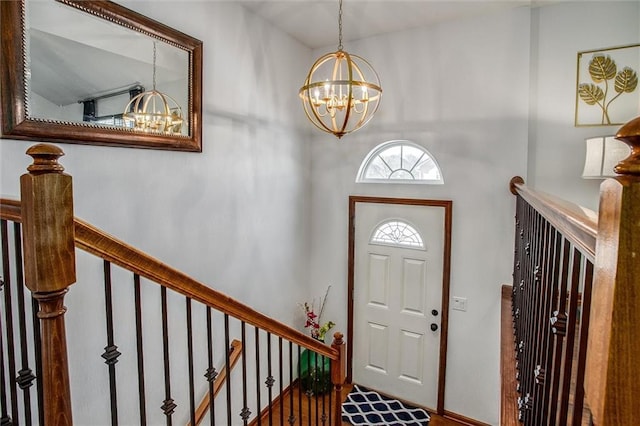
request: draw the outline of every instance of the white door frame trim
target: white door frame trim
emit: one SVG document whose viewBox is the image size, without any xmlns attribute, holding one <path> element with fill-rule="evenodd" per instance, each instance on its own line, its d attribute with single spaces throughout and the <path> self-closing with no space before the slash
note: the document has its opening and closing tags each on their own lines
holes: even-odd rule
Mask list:
<svg viewBox="0 0 640 426">
<path fill-rule="evenodd" d="M 347 301 L 348 309 L 347 342 L 347 382 L 351 384 L 353 367 L 354 301 L 355 247 L 355 228 L 356 208 L 358 203 L 388 204 L 409 205 L 444 208 L 444 245 L 443 266 L 441 331 L 438 378 L 437 414 L 444 415 L 445 380 L 446 374 L 446 363 L 448 332 L 449 292 L 450 284 L 451 248 L 452 213 L 452 200 L 436 200 L 358 196 L 351 195 L 349 199 L 348 260 L 348 288 Z"/>
</svg>

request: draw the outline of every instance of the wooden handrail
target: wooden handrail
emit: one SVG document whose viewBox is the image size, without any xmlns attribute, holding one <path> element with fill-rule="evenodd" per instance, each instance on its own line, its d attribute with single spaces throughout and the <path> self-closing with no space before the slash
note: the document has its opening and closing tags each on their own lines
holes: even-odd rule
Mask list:
<svg viewBox="0 0 640 426">
<path fill-rule="evenodd" d="M 209 408 L 211 403 L 209 391 L 207 392 L 197 408 L 195 414 L 195 424 L 196 426 L 200 424 Z M 233 369 L 242 353 L 242 342 L 234 339 L 231 343 L 231 347 L 229 355 L 229 370 Z M 227 369 L 224 365 L 214 382 L 213 397 L 215 397 L 219 392 L 227 378 Z M 187 426 L 191 426 L 191 422 L 187 422 Z"/>
<path fill-rule="evenodd" d="M 597 213 L 591 210 L 561 199 L 549 194 L 531 189 L 524 184 L 522 177 L 516 176 L 510 180 L 510 190 L 515 195 L 519 195 L 533 207 L 548 221 L 593 262 L 595 258 L 595 252 L 598 224 Z"/>
<path fill-rule="evenodd" d="M 20 201 L 13 200 L 9 199 L 0 198 L 0 216 L 2 219 L 21 223 L 22 219 L 21 214 L 21 205 Z"/>
<path fill-rule="evenodd" d="M 75 218 L 75 237 L 76 247 L 95 255 L 101 258 L 159 284 L 248 324 L 259 328 L 333 360 L 337 360 L 339 356 L 338 351 L 292 328 L 269 317 L 234 299 L 201 283 L 182 272 L 167 265 L 155 258 L 121 241 L 80 219 Z M 20 202 L 13 200 L 0 199 L 2 217 L 19 222 L 21 217 L 20 208 Z"/>
</svg>

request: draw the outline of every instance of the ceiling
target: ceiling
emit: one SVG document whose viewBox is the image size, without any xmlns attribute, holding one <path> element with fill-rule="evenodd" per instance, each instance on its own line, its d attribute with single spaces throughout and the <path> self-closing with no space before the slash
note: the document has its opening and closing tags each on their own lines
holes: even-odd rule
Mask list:
<svg viewBox="0 0 640 426">
<path fill-rule="evenodd" d="M 371 36 L 434 24 L 440 22 L 481 14 L 500 9 L 537 6 L 551 2 L 553 0 L 510 0 L 504 1 L 482 0 L 343 0 L 343 43 Z M 284 31 L 305 45 L 311 48 L 338 46 L 338 0 L 240 0 L 238 2 Z"/>
</svg>

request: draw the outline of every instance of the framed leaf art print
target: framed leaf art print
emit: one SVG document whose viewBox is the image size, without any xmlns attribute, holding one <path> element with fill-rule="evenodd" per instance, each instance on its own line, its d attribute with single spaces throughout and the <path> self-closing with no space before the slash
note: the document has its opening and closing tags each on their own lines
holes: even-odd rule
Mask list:
<svg viewBox="0 0 640 426">
<path fill-rule="evenodd" d="M 640 44 L 630 45 L 596 50 L 582 51 L 577 53 L 577 75 L 575 121 L 575 126 L 606 126 L 621 125 L 634 118 L 640 114 L 640 90 L 638 86 L 638 71 L 640 67 Z"/>
</svg>

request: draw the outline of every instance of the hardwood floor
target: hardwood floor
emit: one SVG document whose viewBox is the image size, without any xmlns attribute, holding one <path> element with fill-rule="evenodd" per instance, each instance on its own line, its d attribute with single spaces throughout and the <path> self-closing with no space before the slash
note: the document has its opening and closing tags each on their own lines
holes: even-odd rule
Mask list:
<svg viewBox="0 0 640 426">
<path fill-rule="evenodd" d="M 301 424 L 306 425 L 313 424 L 311 425 L 321 424 L 321 422 L 316 422 L 316 418 L 320 418 L 322 411 L 322 399 L 317 400 L 320 413 L 316 417 L 316 398 L 307 396 L 299 391 L 296 384 L 293 391 L 293 405 L 296 410 L 300 403 L 302 407 L 302 420 Z M 431 420 L 428 426 L 468 426 L 468 423 L 463 423 L 447 418 L 433 414 L 431 414 Z M 281 413 L 275 408 L 272 420 L 274 425 L 280 425 Z M 284 415 L 287 416 L 287 409 L 291 403 L 289 393 L 284 397 L 285 411 Z M 343 401 L 352 389 L 352 385 L 345 385 L 343 392 Z M 261 422 L 254 422 L 253 425 L 262 424 L 269 424 L 268 418 L 263 417 Z M 342 426 L 352 426 L 347 422 L 342 422 Z M 287 417 L 285 417 L 283 424 L 287 424 Z M 329 412 L 327 405 L 325 405 L 327 415 Z M 324 402 L 328 405 L 328 397 Z M 300 394 L 302 399 L 300 401 Z"/>
</svg>

